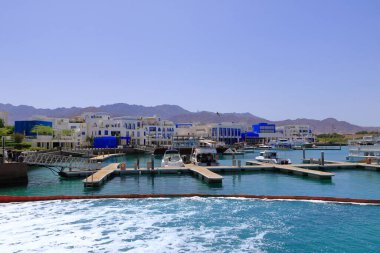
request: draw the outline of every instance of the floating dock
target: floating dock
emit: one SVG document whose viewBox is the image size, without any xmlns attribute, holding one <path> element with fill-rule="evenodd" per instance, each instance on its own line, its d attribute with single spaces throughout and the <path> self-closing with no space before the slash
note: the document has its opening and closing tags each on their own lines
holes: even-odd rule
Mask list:
<svg viewBox="0 0 380 253">
<path fill-rule="evenodd" d="M 194 174 L 198 176 L 198 178 L 202 179 L 208 183 L 222 183 L 223 177 L 213 172 L 206 167 L 198 166 L 191 164 L 187 164 L 186 167 Z"/>
<path fill-rule="evenodd" d="M 306 164 L 292 165 L 288 165 L 272 164 L 260 163 L 256 161 L 247 161 L 246 164 L 248 165 L 259 164 L 263 166 L 269 166 L 273 167 L 274 170 L 276 170 L 290 174 L 292 174 L 302 176 L 306 176 L 319 179 L 330 179 L 335 175 L 334 173 L 316 170 L 306 169 L 304 165 Z"/>
<path fill-rule="evenodd" d="M 83 181 L 85 187 L 89 187 L 98 186 L 104 183 L 118 168 L 119 163 L 113 163 L 104 167 L 98 171 L 94 173 L 85 179 Z"/>
<path fill-rule="evenodd" d="M 121 153 L 117 153 L 119 154 L 113 154 L 99 155 L 89 159 L 92 161 L 99 162 L 102 162 L 113 157 L 123 156 L 125 154 Z"/>
<path fill-rule="evenodd" d="M 94 172 L 85 179 L 83 181 L 85 187 L 98 187 L 114 175 L 118 175 L 165 174 L 192 174 L 208 183 L 222 183 L 224 177 L 216 173 L 232 172 L 235 173 L 268 171 L 285 173 L 298 176 L 307 177 L 323 180 L 330 180 L 335 174 L 326 170 L 341 169 L 365 169 L 369 170 L 380 171 L 380 165 L 374 164 L 354 163 L 327 161 L 327 163 L 323 165 L 317 164 L 300 164 L 284 165 L 264 163 L 253 161 L 247 161 L 245 166 L 211 166 L 207 167 L 203 166 L 197 166 L 193 164 L 186 164 L 186 167 L 172 168 L 157 168 L 153 169 L 149 168 L 128 168 L 122 169 L 118 168 L 119 163 L 112 163 L 95 172 Z M 76 172 L 72 171 L 71 173 L 75 174 Z M 79 170 L 77 173 L 82 173 Z"/>
</svg>

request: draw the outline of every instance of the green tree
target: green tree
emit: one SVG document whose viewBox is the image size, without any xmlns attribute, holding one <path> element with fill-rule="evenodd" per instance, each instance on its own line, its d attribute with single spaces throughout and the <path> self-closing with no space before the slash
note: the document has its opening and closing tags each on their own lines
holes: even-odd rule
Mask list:
<svg viewBox="0 0 380 253">
<path fill-rule="evenodd" d="M 0 136 L 7 136 L 12 135 L 14 131 L 14 127 L 9 126 L 5 126 L 7 127 L 0 128 Z"/>
<path fill-rule="evenodd" d="M 0 128 L 4 128 L 5 127 L 4 120 L 0 118 Z"/>
<path fill-rule="evenodd" d="M 24 135 L 22 134 L 17 133 L 15 134 L 14 135 L 14 139 L 15 143 L 19 143 L 18 144 L 22 143 L 24 139 Z"/>
<path fill-rule="evenodd" d="M 90 145 L 93 145 L 94 141 L 94 137 L 92 136 L 86 136 L 86 142 L 90 143 Z"/>
<path fill-rule="evenodd" d="M 61 136 L 72 136 L 74 132 L 73 130 L 65 129 L 63 130 L 61 130 L 60 133 Z"/>
<path fill-rule="evenodd" d="M 39 135 L 53 135 L 53 128 L 49 126 L 37 125 L 32 128 L 31 132 L 36 134 Z"/>
</svg>

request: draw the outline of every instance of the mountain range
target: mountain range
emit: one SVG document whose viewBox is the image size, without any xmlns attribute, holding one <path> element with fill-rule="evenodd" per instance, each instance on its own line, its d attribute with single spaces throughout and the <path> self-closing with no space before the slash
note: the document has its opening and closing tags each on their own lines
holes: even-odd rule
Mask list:
<svg viewBox="0 0 380 253">
<path fill-rule="evenodd" d="M 121 116 L 147 116 L 158 115 L 162 118 L 177 122 L 193 122 L 206 123 L 237 122 L 249 125 L 262 122 L 274 123 L 279 126 L 284 125 L 291 125 L 298 124 L 311 126 L 315 133 L 329 133 L 333 132 L 342 133 L 353 133 L 366 130 L 368 131 L 379 130 L 380 127 L 364 127 L 351 124 L 345 121 L 339 121 L 333 118 L 329 118 L 322 120 L 306 119 L 306 118 L 291 120 L 273 121 L 256 116 L 250 113 L 227 113 L 202 111 L 198 112 L 191 112 L 177 105 L 165 105 L 152 106 L 132 105 L 124 103 L 119 103 L 107 105 L 103 105 L 98 107 L 79 107 L 48 109 L 42 109 L 24 105 L 15 106 L 10 104 L 4 104 L 0 103 L 0 111 L 8 112 L 9 116 L 9 122 L 12 123 L 17 120 L 25 120 L 30 119 L 34 116 L 61 117 L 71 117 L 78 116 L 85 112 L 105 112 L 114 117 Z"/>
</svg>

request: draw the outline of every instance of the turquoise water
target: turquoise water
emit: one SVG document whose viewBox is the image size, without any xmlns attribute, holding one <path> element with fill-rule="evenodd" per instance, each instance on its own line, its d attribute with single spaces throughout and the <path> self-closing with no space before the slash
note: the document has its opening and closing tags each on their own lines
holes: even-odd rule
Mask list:
<svg viewBox="0 0 380 253">
<path fill-rule="evenodd" d="M 273 195 L 296 195 L 357 198 L 380 199 L 380 172 L 361 170 L 335 170 L 336 175 L 330 180 L 320 180 L 273 172 L 229 173 L 222 174 L 224 178 L 222 185 L 210 185 L 188 174 L 180 175 L 139 175 L 116 176 L 101 187 L 93 189 L 84 188 L 81 179 L 63 179 L 56 176 L 48 168 L 34 168 L 29 171 L 29 184 L 25 187 L 0 188 L 0 194 L 5 195 L 77 195 L 118 194 L 173 193 L 238 194 Z M 325 151 L 326 159 L 344 161 L 348 150 L 344 149 L 340 151 Z M 296 164 L 302 161 L 302 151 L 281 151 L 280 155 L 291 158 Z M 125 156 L 107 162 L 126 161 L 130 167 L 136 160 L 136 156 Z M 238 157 L 244 161 L 252 160 L 258 153 Z M 231 157 L 221 157 L 221 163 L 227 165 L 232 163 Z M 321 152 L 315 151 L 307 151 L 307 157 L 316 157 Z M 140 157 L 142 165 L 149 160 L 150 156 Z M 160 160 L 157 156 L 155 164 L 160 164 Z"/>
<path fill-rule="evenodd" d="M 138 252 L 380 252 L 380 246 L 380 206 L 340 204 L 321 202 L 277 201 L 252 200 L 232 198 L 179 198 L 177 199 L 119 199 L 58 201 L 0 204 L 0 252 L 51 252 L 52 248 L 56 252 Z M 88 195 L 132 193 L 192 193 L 227 194 L 290 195 L 323 196 L 357 198 L 380 199 L 380 172 L 360 170 L 334 170 L 336 174 L 331 181 L 324 181 L 280 173 L 266 172 L 223 174 L 223 185 L 209 185 L 190 175 L 140 175 L 116 176 L 101 187 L 94 189 L 84 189 L 81 179 L 68 180 L 59 178 L 46 168 L 34 168 L 29 171 L 29 186 L 1 188 L 0 195 Z M 339 151 L 325 151 L 326 160 L 344 161 L 347 154 L 347 148 Z M 302 151 L 281 151 L 280 156 L 291 158 L 294 163 L 301 163 Z M 136 161 L 136 156 L 125 156 L 107 162 L 126 161 L 129 167 Z M 257 153 L 236 157 L 244 161 L 253 160 Z M 307 151 L 307 157 L 320 157 L 320 151 Z M 225 165 L 231 164 L 231 157 L 221 157 L 221 163 Z M 150 156 L 140 157 L 141 165 L 150 160 Z M 160 165 L 160 157 L 156 157 L 155 163 Z"/>
<path fill-rule="evenodd" d="M 0 204 L 0 244 L 1 252 L 172 252 L 378 252 L 379 246 L 380 223 L 378 206 L 367 206 L 304 202 L 272 201 L 214 198 L 182 198 L 177 199 L 134 199 L 83 200 L 6 204 Z"/>
</svg>

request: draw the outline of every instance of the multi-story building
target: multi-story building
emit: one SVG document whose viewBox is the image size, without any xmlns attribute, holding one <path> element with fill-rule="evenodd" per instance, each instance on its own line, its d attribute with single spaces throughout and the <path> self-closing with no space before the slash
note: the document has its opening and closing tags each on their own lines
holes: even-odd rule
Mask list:
<svg viewBox="0 0 380 253">
<path fill-rule="evenodd" d="M 315 137 L 311 128 L 309 125 L 287 125 L 283 126 L 280 126 L 276 128 L 277 132 L 281 133 L 283 138 L 287 139 L 294 142 L 308 142 L 312 143 L 315 141 Z"/>
<path fill-rule="evenodd" d="M 175 136 L 179 138 L 176 139 L 184 138 L 188 137 L 189 140 L 203 138 L 207 139 L 211 139 L 218 142 L 223 142 L 226 144 L 233 144 L 241 141 L 241 133 L 244 128 L 242 124 L 229 122 L 220 123 L 200 124 L 194 125 L 190 123 L 177 124 L 176 132 Z"/>
<path fill-rule="evenodd" d="M 165 120 L 161 120 L 161 118 L 157 116 L 149 117 L 142 118 L 142 124 L 144 131 L 144 137 L 145 137 L 143 145 L 152 146 L 172 146 L 172 139 L 175 133 L 175 124 L 171 121 Z"/>
<path fill-rule="evenodd" d="M 276 132 L 276 128 L 275 124 L 265 123 L 258 123 L 260 124 L 256 124 L 252 125 L 252 131 L 248 131 L 243 134 L 243 138 L 246 143 L 251 144 L 266 144 L 272 140 L 275 140 L 282 137 L 282 134 L 277 131 Z"/>
<path fill-rule="evenodd" d="M 161 120 L 158 116 L 148 117 L 131 117 L 129 116 L 113 118 L 108 114 L 104 113 L 85 113 L 83 117 L 87 125 L 87 131 L 88 135 L 94 138 L 108 136 L 113 136 L 120 137 L 121 145 L 126 145 L 128 140 L 133 145 L 155 146 L 170 145 L 172 144 L 172 137 L 174 133 L 175 127 L 173 122 L 165 120 Z"/>
</svg>

